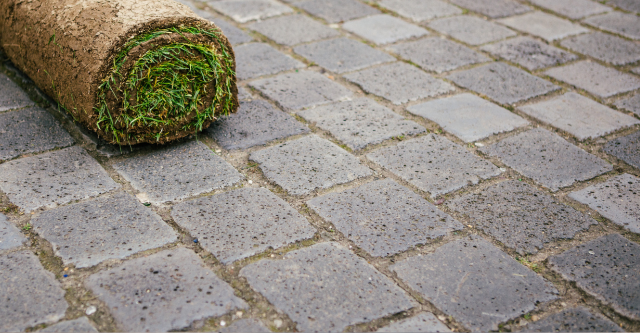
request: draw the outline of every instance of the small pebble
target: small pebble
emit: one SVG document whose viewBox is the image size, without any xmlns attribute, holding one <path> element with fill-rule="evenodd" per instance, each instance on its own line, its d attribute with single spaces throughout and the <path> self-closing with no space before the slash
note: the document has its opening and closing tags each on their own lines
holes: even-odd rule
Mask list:
<svg viewBox="0 0 640 333">
<path fill-rule="evenodd" d="M 249 180 L 248 183 L 251 184 L 253 183 L 252 180 Z"/>
<path fill-rule="evenodd" d="M 242 311 L 238 311 L 237 313 L 236 311 L 236 316 L 240 318 L 242 318 L 243 314 L 243 313 Z"/>
<path fill-rule="evenodd" d="M 94 306 L 89 306 L 88 308 L 87 306 L 86 312 L 85 310 L 86 315 L 90 315 L 94 314 L 97 310 L 98 309 Z"/>
<path fill-rule="evenodd" d="M 480 147 L 484 147 L 485 145 L 483 143 L 477 142 L 476 141 L 475 146 Z"/>
<path fill-rule="evenodd" d="M 225 326 L 226 324 L 226 322 L 225 321 L 221 321 L 220 324 L 220 326 Z"/>
<path fill-rule="evenodd" d="M 278 319 L 277 319 L 275 320 L 274 321 L 274 325 L 277 327 L 275 328 L 279 328 L 281 327 L 283 323 L 282 320 Z"/>
</svg>

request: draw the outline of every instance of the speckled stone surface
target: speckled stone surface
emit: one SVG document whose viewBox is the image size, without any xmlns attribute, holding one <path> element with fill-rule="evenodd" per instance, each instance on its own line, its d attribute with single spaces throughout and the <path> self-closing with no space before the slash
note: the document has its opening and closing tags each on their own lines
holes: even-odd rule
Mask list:
<svg viewBox="0 0 640 333">
<path fill-rule="evenodd" d="M 462 14 L 462 10 L 459 8 L 443 1 L 439 0 L 416 0 L 412 1 L 394 0 L 382 0 L 377 3 L 382 7 L 395 12 L 401 16 L 410 19 L 415 22 L 419 22 L 440 17 Z"/>
<path fill-rule="evenodd" d="M 409 42 L 399 43 L 389 47 L 388 49 L 405 59 L 409 60 L 418 65 L 425 70 L 438 73 L 449 71 L 463 66 L 490 61 L 489 58 L 475 51 L 454 42 L 437 37 L 433 37 Z"/>
<path fill-rule="evenodd" d="M 580 25 L 567 20 L 561 19 L 556 16 L 538 11 L 527 13 L 523 15 L 504 18 L 496 21 L 517 30 L 528 33 L 532 35 L 540 37 L 550 42 L 568 37 L 574 35 L 589 32 L 589 30 Z"/>
<path fill-rule="evenodd" d="M 27 239 L 24 236 L 16 226 L 9 222 L 4 214 L 0 213 L 0 250 L 6 250 L 21 246 L 25 243 Z"/>
<path fill-rule="evenodd" d="M 640 94 L 635 94 L 637 95 L 629 96 L 625 97 L 615 102 L 614 105 L 620 109 L 633 112 L 634 113 L 639 116 L 640 116 Z"/>
<path fill-rule="evenodd" d="M 603 150 L 607 153 L 612 155 L 639 169 L 640 169 L 640 131 L 638 131 L 629 135 L 615 139 L 609 142 L 605 145 Z"/>
<path fill-rule="evenodd" d="M 621 328 L 603 316 L 594 314 L 584 307 L 569 309 L 545 318 L 527 325 L 520 331 L 531 332 L 623 332 Z"/>
<path fill-rule="evenodd" d="M 606 98 L 621 93 L 626 92 L 640 88 L 640 78 L 616 70 L 593 62 L 582 61 L 574 64 L 547 70 L 544 74 L 577 87 L 602 98 Z"/>
<path fill-rule="evenodd" d="M 188 0 L 175 0 L 186 5 L 197 14 L 201 17 L 215 23 L 222 31 L 232 45 L 236 45 L 253 41 L 253 38 L 246 33 L 242 30 L 238 28 L 225 19 L 224 19 L 217 15 L 211 13 L 211 12 L 199 9 L 194 3 Z"/>
<path fill-rule="evenodd" d="M 301 45 L 294 48 L 294 52 L 302 56 L 328 70 L 337 73 L 343 73 L 358 70 L 375 65 L 393 61 L 396 59 L 381 51 L 375 49 L 365 44 L 355 40 L 346 38 L 337 38 L 330 40 Z"/>
<path fill-rule="evenodd" d="M 0 112 L 6 111 L 8 110 L 21 108 L 35 104 L 21 88 L 17 85 L 7 76 L 3 73 L 0 73 Z"/>
<path fill-rule="evenodd" d="M 480 18 L 473 16 L 453 16 L 453 17 L 438 19 L 429 23 L 429 27 L 444 34 L 446 34 L 458 40 L 470 45 L 479 45 L 503 39 L 509 37 L 517 36 L 517 33 L 505 27 L 492 22 L 486 21 Z"/>
<path fill-rule="evenodd" d="M 249 43 L 235 47 L 234 51 L 236 55 L 236 72 L 238 80 L 244 80 L 254 78 L 265 75 L 276 74 L 280 72 L 298 68 L 303 68 L 306 66 L 301 62 L 294 59 L 290 56 L 279 52 L 269 45 L 264 43 Z"/>
<path fill-rule="evenodd" d="M 428 312 L 426 313 L 421 313 L 413 317 L 393 323 L 376 331 L 377 332 L 416 332 L 451 332 L 448 327 L 441 323 L 432 313 Z"/>
<path fill-rule="evenodd" d="M 87 317 L 82 317 L 73 320 L 65 321 L 61 322 L 54 325 L 49 326 L 41 330 L 36 331 L 38 332 L 65 332 L 74 333 L 99 332 L 95 328 L 89 321 Z"/>
<path fill-rule="evenodd" d="M 532 10 L 531 8 L 512 0 L 453 0 L 452 2 L 457 5 L 479 13 L 492 18 L 496 18 L 521 14 Z"/>
<path fill-rule="evenodd" d="M 382 45 L 396 42 L 402 40 L 429 35 L 428 31 L 418 26 L 408 23 L 403 20 L 387 14 L 380 14 L 350 21 L 343 24 L 342 27 L 346 30 L 362 37 L 372 42 L 377 45 Z"/>
<path fill-rule="evenodd" d="M 254 20 L 258 20 L 280 15 L 293 12 L 291 8 L 274 0 L 225 0 L 221 1 L 211 1 L 206 3 L 216 10 L 230 17 L 236 21 L 242 23 Z"/>
<path fill-rule="evenodd" d="M 636 62 L 640 59 L 640 44 L 607 34 L 600 32 L 595 32 L 590 34 L 585 34 L 565 39 L 561 43 L 561 45 L 572 50 L 595 58 L 602 61 L 616 65 L 623 65 Z"/>
<path fill-rule="evenodd" d="M 258 22 L 251 24 L 249 27 L 275 41 L 276 43 L 290 46 L 302 43 L 307 42 L 334 37 L 340 35 L 337 31 L 326 26 L 306 16 L 298 14 L 284 16 L 278 17 Z"/>
<path fill-rule="evenodd" d="M 586 19 L 583 21 L 586 23 L 607 31 L 619 34 L 631 39 L 640 40 L 640 19 L 637 15 L 624 13 L 615 11 L 606 14 L 594 16 Z"/>
<path fill-rule="evenodd" d="M 577 59 L 577 56 L 529 37 L 522 36 L 510 39 L 500 42 L 483 46 L 481 49 L 494 55 L 522 66 L 530 70 L 534 70 L 562 64 Z"/>
<path fill-rule="evenodd" d="M 633 12 L 640 13 L 640 3 L 634 0 L 609 0 L 608 3 L 616 6 L 624 10 Z"/>
<path fill-rule="evenodd" d="M 233 323 L 227 327 L 221 329 L 216 332 L 223 333 L 253 333 L 262 332 L 269 333 L 271 332 L 260 320 L 256 319 L 242 319 Z"/>
<path fill-rule="evenodd" d="M 337 23 L 365 16 L 378 14 L 381 12 L 356 0 L 306 0 L 306 1 L 295 2 L 295 6 L 300 8 L 315 16 L 323 19 L 329 23 Z"/>
<path fill-rule="evenodd" d="M 556 0 L 531 0 L 532 3 L 536 5 L 556 12 L 571 19 L 580 19 L 584 17 L 611 11 L 612 9 L 595 1 L 589 0 L 564 0 L 560 1 Z"/>
</svg>

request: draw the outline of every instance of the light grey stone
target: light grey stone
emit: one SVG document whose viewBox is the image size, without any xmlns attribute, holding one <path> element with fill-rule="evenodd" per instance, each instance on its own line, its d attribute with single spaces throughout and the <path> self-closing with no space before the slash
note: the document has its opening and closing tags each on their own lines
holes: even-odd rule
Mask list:
<svg viewBox="0 0 640 333">
<path fill-rule="evenodd" d="M 238 100 L 241 101 L 252 99 L 253 97 L 252 95 L 248 90 L 241 86 L 238 86 Z"/>
<path fill-rule="evenodd" d="M 619 100 L 614 103 L 618 108 L 632 112 L 639 116 L 640 116 L 640 94 L 635 94 L 635 95 L 623 98 Z"/>
<path fill-rule="evenodd" d="M 399 43 L 388 48 L 391 51 L 398 54 L 403 58 L 409 60 L 418 65 L 425 70 L 440 73 L 452 70 L 463 66 L 490 61 L 487 57 L 477 52 L 459 44 L 448 40 L 437 37 L 433 37 L 409 42 Z"/>
<path fill-rule="evenodd" d="M 639 1 L 633 0 L 610 0 L 606 3 L 610 4 L 615 5 L 615 6 L 624 10 L 640 13 L 640 3 L 637 2 Z"/>
<path fill-rule="evenodd" d="M 395 12 L 404 17 L 412 20 L 415 22 L 419 22 L 436 18 L 441 17 L 461 14 L 462 10 L 457 7 L 440 0 L 416 0 L 412 1 L 396 0 L 384 0 L 377 2 L 380 6 Z"/>
<path fill-rule="evenodd" d="M 631 71 L 636 74 L 640 75 L 640 66 L 638 67 L 632 68 Z"/>
<path fill-rule="evenodd" d="M 326 26 L 306 16 L 299 14 L 291 15 L 274 18 L 251 24 L 249 28 L 262 34 L 275 41 L 276 43 L 290 46 L 302 43 L 334 37 L 340 35 L 337 31 Z"/>
<path fill-rule="evenodd" d="M 599 32 L 586 34 L 569 38 L 562 41 L 561 45 L 572 50 L 595 58 L 614 65 L 623 65 L 640 60 L 640 43 L 628 41 L 618 37 Z"/>
<path fill-rule="evenodd" d="M 244 80 L 253 78 L 264 75 L 272 74 L 276 74 L 283 71 L 299 68 L 304 68 L 305 65 L 289 56 L 282 53 L 265 43 L 250 43 L 235 47 L 237 69 L 236 73 L 239 80 Z"/>
<path fill-rule="evenodd" d="M 612 68 L 605 67 L 597 63 L 585 61 L 581 61 L 573 64 L 548 70 L 544 74 L 577 87 L 602 98 L 606 98 L 621 93 L 633 90 L 640 88 L 640 79 L 632 75 L 620 72 Z"/>
<path fill-rule="evenodd" d="M 637 15 L 624 13 L 615 11 L 609 13 L 588 18 L 584 20 L 584 22 L 604 30 L 619 34 L 631 39 L 640 40 L 640 19 Z"/>
<path fill-rule="evenodd" d="M 394 61 L 396 59 L 381 51 L 375 49 L 365 44 L 355 40 L 346 38 L 338 38 L 336 39 L 301 45 L 294 48 L 294 52 L 316 63 L 320 66 L 335 73 L 343 73 L 358 70 L 378 64 Z"/>
<path fill-rule="evenodd" d="M 235 26 L 224 19 L 207 11 L 200 9 L 196 7 L 191 3 L 190 7 L 195 13 L 204 18 L 212 22 L 222 30 L 223 34 L 227 37 L 229 41 L 232 45 L 236 45 L 253 41 L 253 38 L 240 29 Z"/>
<path fill-rule="evenodd" d="M 530 70 L 534 70 L 562 64 L 570 61 L 577 60 L 577 56 L 529 37 L 517 37 L 493 44 L 485 45 L 481 49 L 494 55 L 518 64 Z"/>
<path fill-rule="evenodd" d="M 428 35 L 428 31 L 422 28 L 406 22 L 400 19 L 387 14 L 380 14 L 350 21 L 343 24 L 344 29 L 362 37 L 378 45 L 393 43 L 401 40 Z"/>
<path fill-rule="evenodd" d="M 338 23 L 365 16 L 379 14 L 380 11 L 355 0 L 308 0 L 304 1 L 296 2 L 295 5 L 313 15 L 321 18 L 330 23 Z"/>
<path fill-rule="evenodd" d="M 457 16 L 435 20 L 429 23 L 429 27 L 442 33 L 450 36 L 465 43 L 472 45 L 478 45 L 518 35 L 514 31 L 489 21 L 473 16 Z"/>
<path fill-rule="evenodd" d="M 521 331 L 530 332 L 622 332 L 623 330 L 613 322 L 601 315 L 591 313 L 587 308 L 581 307 L 570 309 L 552 315 L 527 325 Z"/>
<path fill-rule="evenodd" d="M 81 317 L 74 320 L 64 321 L 47 327 L 36 332 L 59 332 L 78 333 L 95 332 L 99 332 L 89 321 L 87 317 Z"/>
<path fill-rule="evenodd" d="M 531 0 L 532 3 L 558 13 L 571 19 L 578 19 L 597 14 L 605 13 L 611 11 L 611 8 L 590 0 Z"/>
<path fill-rule="evenodd" d="M 22 233 L 12 224 L 8 221 L 4 214 L 0 213 L 0 250 L 5 250 L 10 249 L 21 246 L 26 242 L 26 239 Z"/>
<path fill-rule="evenodd" d="M 512 0 L 452 0 L 453 3 L 459 6 L 467 8 L 471 10 L 492 18 L 496 18 L 520 14 L 533 10 L 531 8 Z"/>
<path fill-rule="evenodd" d="M 0 73 L 0 112 L 30 106 L 35 104 L 23 90 L 12 81 L 9 77 L 2 73 Z"/>
<path fill-rule="evenodd" d="M 589 32 L 589 30 L 579 25 L 566 20 L 561 19 L 555 16 L 541 12 L 536 11 L 518 16 L 500 19 L 497 22 L 508 26 L 514 29 L 522 31 L 542 38 L 550 42 L 570 36 L 583 33 Z"/>
<path fill-rule="evenodd" d="M 421 313 L 408 319 L 393 323 L 376 331 L 377 332 L 399 332 L 397 333 L 406 332 L 408 333 L 413 332 L 451 332 L 448 327 L 441 323 L 432 313 L 428 312 L 426 313 Z"/>
<path fill-rule="evenodd" d="M 260 320 L 256 319 L 242 319 L 233 323 L 227 327 L 221 329 L 217 332 L 224 333 L 255 333 L 260 332 L 269 333 L 271 332 Z"/>
<path fill-rule="evenodd" d="M 639 169 L 640 169 L 640 131 L 628 135 L 611 141 L 606 144 L 603 150 L 607 153 L 612 155 Z"/>
<path fill-rule="evenodd" d="M 206 3 L 216 10 L 230 17 L 237 22 L 243 23 L 254 20 L 258 20 L 293 12 L 291 8 L 274 0 L 224 0 L 220 1 L 210 1 Z"/>
</svg>

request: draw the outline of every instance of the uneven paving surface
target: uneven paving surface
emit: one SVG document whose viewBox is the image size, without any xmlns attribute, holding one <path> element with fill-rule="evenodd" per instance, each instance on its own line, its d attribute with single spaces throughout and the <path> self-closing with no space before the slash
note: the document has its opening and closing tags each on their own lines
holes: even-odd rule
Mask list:
<svg viewBox="0 0 640 333">
<path fill-rule="evenodd" d="M 204 18 L 214 21 L 229 37 L 237 57 L 241 109 L 192 138 L 168 146 L 108 147 L 78 126 L 0 55 L 0 331 L 149 331 L 290 332 L 577 331 L 640 331 L 640 7 L 635 0 L 179 0 Z"/>
</svg>

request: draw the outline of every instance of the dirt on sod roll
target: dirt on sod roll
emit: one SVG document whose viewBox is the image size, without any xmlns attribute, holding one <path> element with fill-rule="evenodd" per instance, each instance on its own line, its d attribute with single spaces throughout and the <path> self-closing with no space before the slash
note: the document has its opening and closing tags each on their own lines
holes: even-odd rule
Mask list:
<svg viewBox="0 0 640 333">
<path fill-rule="evenodd" d="M 199 17 L 187 7 L 172 0 L 0 0 L 0 44 L 11 61 L 79 122 L 95 132 L 110 143 L 125 145 L 144 143 L 166 143 L 189 135 L 208 127 L 217 117 L 236 111 L 238 105 L 234 53 L 228 41 L 219 28 L 212 23 Z"/>
</svg>

